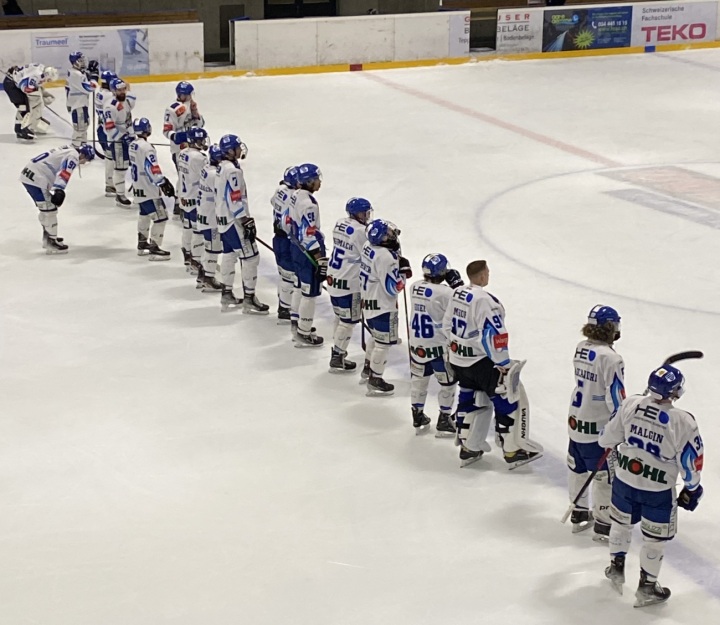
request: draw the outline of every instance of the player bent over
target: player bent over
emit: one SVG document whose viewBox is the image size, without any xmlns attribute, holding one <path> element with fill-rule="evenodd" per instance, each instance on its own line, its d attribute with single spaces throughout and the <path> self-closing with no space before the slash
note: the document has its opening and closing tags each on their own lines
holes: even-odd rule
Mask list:
<svg viewBox="0 0 720 625">
<path fill-rule="evenodd" d="M 260 302 L 255 293 L 259 261 L 259 252 L 255 242 L 256 228 L 254 219 L 250 216 L 244 175 L 238 161 L 247 156 L 247 146 L 235 135 L 229 134 L 223 136 L 218 143 L 223 158 L 218 167 L 215 183 L 216 218 L 223 246 L 224 257 L 221 262 L 221 280 L 223 285 L 221 297 L 221 311 L 225 312 L 232 308 L 243 306 L 243 313 L 268 314 L 269 306 Z M 236 261 L 240 260 L 244 293 L 244 299 L 236 298 L 233 292 Z"/>
<path fill-rule="evenodd" d="M 485 442 L 495 408 L 497 441 L 503 450 L 505 461 L 513 468 L 541 457 L 542 447 L 529 439 L 529 409 L 528 400 L 518 374 L 524 362 L 511 361 L 508 352 L 508 333 L 504 323 L 505 310 L 499 300 L 483 288 L 489 283 L 489 268 L 484 260 L 472 261 L 466 269 L 470 284 L 454 291 L 443 321 L 443 327 L 449 342 L 449 361 L 455 371 L 459 386 L 457 418 L 458 437 L 462 467 L 478 459 L 491 447 Z"/>
<path fill-rule="evenodd" d="M 280 280 L 278 284 L 278 324 L 285 323 L 291 323 L 291 315 L 292 299 L 296 281 L 292 259 L 291 250 L 292 244 L 290 240 L 291 229 L 289 221 L 289 204 L 292 194 L 298 187 L 296 167 L 289 167 L 285 171 L 277 189 L 271 198 L 271 205 L 273 209 L 273 236 L 272 245 Z"/>
<path fill-rule="evenodd" d="M 133 199 L 139 210 L 138 227 L 138 241 L 137 248 L 139 256 L 148 255 L 150 261 L 162 261 L 170 259 L 170 252 L 161 248 L 168 218 L 166 209 L 161 198 L 161 192 L 168 197 L 174 197 L 175 193 L 173 186 L 163 174 L 157 161 L 157 154 L 154 146 L 146 140 L 153 132 L 148 118 L 140 118 L 133 123 L 133 130 L 138 137 L 129 145 L 129 158 L 133 187 Z"/>
<path fill-rule="evenodd" d="M 373 209 L 370 202 L 363 198 L 351 198 L 346 204 L 347 216 L 338 220 L 333 230 L 334 249 L 330 258 L 327 282 L 332 305 L 336 320 L 330 363 L 330 372 L 350 372 L 356 370 L 356 363 L 346 360 L 347 350 L 355 325 L 361 321 L 362 302 L 360 280 L 360 256 L 367 239 L 365 228 L 372 216 Z"/>
<path fill-rule="evenodd" d="M 364 244 L 361 255 L 360 278 L 362 293 L 364 316 L 371 335 L 366 345 L 367 387 L 367 396 L 392 395 L 395 387 L 382 378 L 387 361 L 389 347 L 398 343 L 398 314 L 397 299 L 400 292 L 405 288 L 406 282 L 412 275 L 410 264 L 400 253 L 399 231 L 395 225 L 385 220 L 375 219 L 368 224 L 366 232 L 368 241 Z"/>
<path fill-rule="evenodd" d="M 590 312 L 582 333 L 586 338 L 577 345 L 573 362 L 576 385 L 572 393 L 568 419 L 569 444 L 567 457 L 569 497 L 572 503 L 581 490 L 589 474 L 597 468 L 604 451 L 598 442 L 600 432 L 625 397 L 624 380 L 624 365 L 622 357 L 614 351 L 613 345 L 620 337 L 620 317 L 616 310 L 608 306 L 597 305 Z M 587 492 L 578 500 L 571 516 L 573 534 L 594 526 L 594 541 L 606 541 L 610 531 L 610 475 L 606 461 L 597 472 L 592 484 L 592 496 L 593 512 L 589 510 L 589 498 Z"/>
<path fill-rule="evenodd" d="M 43 229 L 42 245 L 47 254 L 66 254 L 69 248 L 57 234 L 58 228 L 57 210 L 64 203 L 66 186 L 77 166 L 87 163 L 94 158 L 93 148 L 87 144 L 77 148 L 68 145 L 45 152 L 32 159 L 21 171 L 20 180 L 40 212 L 38 217 Z"/>
<path fill-rule="evenodd" d="M 307 163 L 298 166 L 297 173 L 298 189 L 291 195 L 289 207 L 289 216 L 291 223 L 291 250 L 293 266 L 295 270 L 297 291 L 293 295 L 294 301 L 293 305 L 299 314 L 296 332 L 291 319 L 291 329 L 296 348 L 319 347 L 323 342 L 323 338 L 316 335 L 313 325 L 316 301 L 322 290 L 322 285 L 326 279 L 328 262 L 323 234 L 320 229 L 320 221 L 319 206 L 313 194 L 321 188 L 322 176 L 320 169 L 314 164 Z"/>
<path fill-rule="evenodd" d="M 197 218 L 197 230 L 204 238 L 204 249 L 201 262 L 202 267 L 199 269 L 195 288 L 200 288 L 204 292 L 222 291 L 222 284 L 217 281 L 215 277 L 219 254 L 222 252 L 222 243 L 218 229 L 215 208 L 215 182 L 218 166 L 223 157 L 218 144 L 213 144 L 209 149 L 209 162 L 202 168 L 199 184 Z"/>
<path fill-rule="evenodd" d="M 441 325 L 454 289 L 464 285 L 459 273 L 450 267 L 447 257 L 442 254 L 429 254 L 422 260 L 423 278 L 411 285 L 411 318 L 410 345 L 411 397 L 413 424 L 417 434 L 426 431 L 431 421 L 424 412 L 430 378 L 434 375 L 440 386 L 438 397 L 440 411 L 436 426 L 436 437 L 454 435 L 456 431 L 452 416 L 457 384 L 452 367 L 447 364 L 447 339 Z"/>
<path fill-rule="evenodd" d="M 640 579 L 636 595 L 635 607 L 642 607 L 667 601 L 672 593 L 657 582 L 666 543 L 674 538 L 677 524 L 677 506 L 694 512 L 702 496 L 701 476 L 704 450 L 697 423 L 691 414 L 674 406 L 673 402 L 683 395 L 684 375 L 672 365 L 663 365 L 649 374 L 648 395 L 633 395 L 626 399 L 601 433 L 599 443 L 605 448 L 617 447 L 617 463 L 612 488 L 610 547 L 611 563 L 604 573 L 621 595 L 624 581 L 625 558 L 631 543 L 633 526 L 640 521 L 643 539 L 640 555 Z M 676 499 L 675 485 L 679 476 L 684 483 L 684 488 Z"/>
</svg>

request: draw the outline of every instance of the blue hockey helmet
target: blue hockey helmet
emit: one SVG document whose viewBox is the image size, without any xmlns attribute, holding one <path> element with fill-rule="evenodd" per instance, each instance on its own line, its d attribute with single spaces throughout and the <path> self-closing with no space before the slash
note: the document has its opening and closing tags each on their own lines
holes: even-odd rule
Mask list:
<svg viewBox="0 0 720 625">
<path fill-rule="evenodd" d="M 449 268 L 449 262 L 446 256 L 442 254 L 427 254 L 422 261 L 422 268 L 424 276 L 435 277 L 443 277 Z"/>
<path fill-rule="evenodd" d="M 109 87 L 112 92 L 116 92 L 127 88 L 127 84 L 120 78 L 116 77 L 109 82 Z"/>
<path fill-rule="evenodd" d="M 373 212 L 373 208 L 369 200 L 363 198 L 353 197 L 347 201 L 345 209 L 348 214 L 362 224 L 366 224 L 371 220 Z"/>
<path fill-rule="evenodd" d="M 217 144 L 214 144 L 209 147 L 209 159 L 211 165 L 217 165 L 222 159 L 222 152 L 220 148 Z"/>
<path fill-rule="evenodd" d="M 190 96 L 194 93 L 194 89 L 191 83 L 186 81 L 180 81 L 176 86 L 176 92 L 177 96 Z"/>
<path fill-rule="evenodd" d="M 206 150 L 208 146 L 208 133 L 204 128 L 192 127 L 186 131 L 186 139 L 189 144 L 201 150 Z"/>
<path fill-rule="evenodd" d="M 95 156 L 95 152 L 93 147 L 89 144 L 82 144 L 77 150 L 80 156 L 84 158 L 86 162 L 93 160 Z"/>
<path fill-rule="evenodd" d="M 152 132 L 152 127 L 149 119 L 143 117 L 138 119 L 134 120 L 133 125 L 133 130 L 136 134 L 140 136 L 144 135 L 149 136 Z"/>
<path fill-rule="evenodd" d="M 591 325 L 603 325 L 609 322 L 615 324 L 617 330 L 618 328 L 619 330 L 621 318 L 616 310 L 612 307 L 601 305 L 596 305 L 591 310 L 588 315 L 587 323 Z"/>
<path fill-rule="evenodd" d="M 384 243 L 390 232 L 391 228 L 390 224 L 386 220 L 378 219 L 374 219 L 367 225 L 366 232 L 368 240 L 372 245 L 380 246 Z"/>
<path fill-rule="evenodd" d="M 103 70 L 100 75 L 101 82 L 106 84 L 109 88 L 110 82 L 118 77 L 116 73 L 110 70 Z"/>
<path fill-rule="evenodd" d="M 308 163 L 297 166 L 297 176 L 298 184 L 304 186 L 315 180 L 322 182 L 322 173 L 317 165 Z"/>
<path fill-rule="evenodd" d="M 78 69 L 82 70 L 86 68 L 87 64 L 85 55 L 80 51 L 76 51 L 69 54 L 69 61 L 72 66 Z"/>
<path fill-rule="evenodd" d="M 218 146 L 222 153 L 223 157 L 230 158 L 230 152 L 234 152 L 232 158 L 235 159 L 240 156 L 241 146 L 244 145 L 240 138 L 236 135 L 232 134 L 225 134 L 219 141 Z"/>
<path fill-rule="evenodd" d="M 297 179 L 298 169 L 296 166 L 291 166 L 286 169 L 283 175 L 282 182 L 286 184 L 288 187 L 293 188 L 297 187 L 298 183 L 298 177 Z"/>
<path fill-rule="evenodd" d="M 680 398 L 684 392 L 684 385 L 685 379 L 682 373 L 678 369 L 671 365 L 663 365 L 651 372 L 648 381 L 648 391 L 653 398 L 663 400 Z"/>
</svg>

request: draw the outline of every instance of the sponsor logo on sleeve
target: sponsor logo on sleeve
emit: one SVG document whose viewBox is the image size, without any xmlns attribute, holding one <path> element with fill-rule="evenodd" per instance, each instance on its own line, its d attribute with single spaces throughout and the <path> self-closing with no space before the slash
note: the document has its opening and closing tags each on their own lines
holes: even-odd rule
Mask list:
<svg viewBox="0 0 720 625">
<path fill-rule="evenodd" d="M 497 334 L 493 336 L 493 345 L 496 350 L 500 350 L 507 349 L 509 340 L 509 337 L 507 333 Z"/>
</svg>

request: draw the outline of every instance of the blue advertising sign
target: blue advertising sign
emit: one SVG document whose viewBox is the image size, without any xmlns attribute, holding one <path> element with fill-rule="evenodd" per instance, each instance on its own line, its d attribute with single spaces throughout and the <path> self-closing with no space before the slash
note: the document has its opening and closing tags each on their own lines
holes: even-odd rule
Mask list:
<svg viewBox="0 0 720 625">
<path fill-rule="evenodd" d="M 560 51 L 626 47 L 630 46 L 632 29 L 632 6 L 607 6 L 594 8 L 572 8 L 544 10 L 542 52 L 556 52 Z"/>
</svg>

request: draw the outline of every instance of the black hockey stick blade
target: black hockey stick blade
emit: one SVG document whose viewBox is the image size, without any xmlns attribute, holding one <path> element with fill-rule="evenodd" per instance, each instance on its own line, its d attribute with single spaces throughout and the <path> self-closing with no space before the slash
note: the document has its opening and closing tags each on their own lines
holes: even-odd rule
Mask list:
<svg viewBox="0 0 720 625">
<path fill-rule="evenodd" d="M 704 352 L 697 350 L 690 350 L 673 354 L 665 359 L 666 360 L 662 363 L 666 365 L 671 365 L 675 363 L 683 360 L 692 359 L 702 359 L 704 356 Z"/>
</svg>

